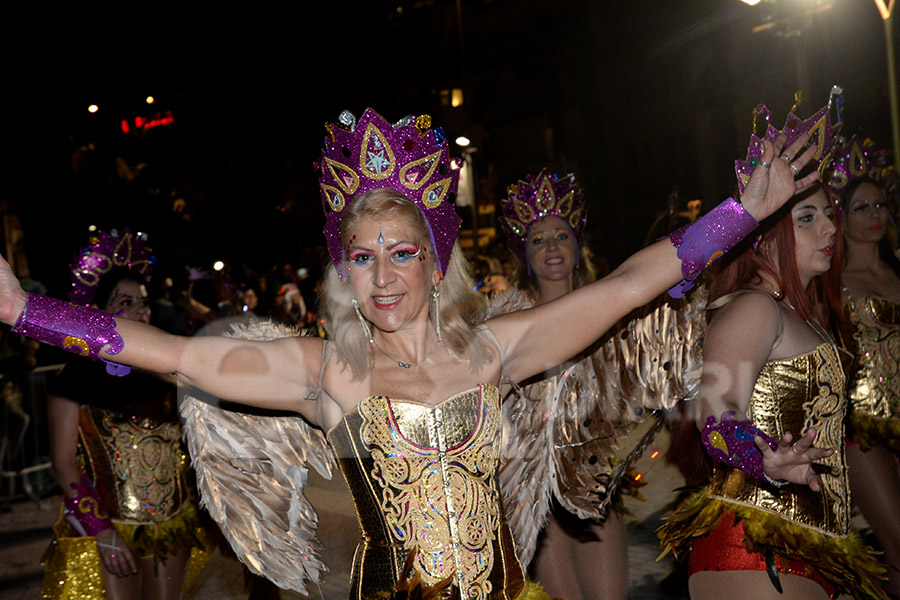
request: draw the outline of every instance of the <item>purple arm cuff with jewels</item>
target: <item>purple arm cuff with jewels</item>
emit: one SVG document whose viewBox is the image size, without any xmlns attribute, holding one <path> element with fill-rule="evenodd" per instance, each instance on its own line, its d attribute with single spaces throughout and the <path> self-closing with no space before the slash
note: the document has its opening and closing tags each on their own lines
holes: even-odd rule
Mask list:
<svg viewBox="0 0 900 600">
<path fill-rule="evenodd" d="M 38 294 L 29 294 L 25 309 L 21 313 L 14 327 L 13 331 L 77 354 L 98 357 L 101 350 L 108 345 L 107 353 L 112 355 L 120 352 L 125 347 L 121 337 L 115 329 L 116 323 L 114 316 L 104 311 L 77 305 Z"/>
<path fill-rule="evenodd" d="M 677 255 L 682 261 L 682 272 L 684 280 L 669 290 L 670 297 L 678 298 L 693 287 L 693 282 L 711 263 L 719 258 L 758 226 L 758 222 L 735 199 L 729 198 L 694 223 L 685 226 L 670 234 L 671 243 L 678 249 Z"/>
<path fill-rule="evenodd" d="M 763 456 L 754 442 L 754 436 L 759 435 L 774 451 L 777 447 L 777 442 L 749 421 L 735 419 L 736 413 L 732 411 L 728 411 L 722 414 L 721 420 L 717 420 L 714 416 L 709 416 L 701 433 L 701 439 L 709 455 L 716 460 L 737 468 L 757 479 L 765 479 L 771 483 L 775 483 L 766 476 L 763 467 Z"/>
<path fill-rule="evenodd" d="M 79 482 L 70 484 L 75 493 L 71 496 L 66 494 L 62 495 L 65 508 L 65 520 L 82 536 L 94 536 L 98 533 L 113 527 L 112 523 L 108 514 L 103 508 L 98 493 L 92 484 L 86 473 L 83 473 Z"/>
</svg>

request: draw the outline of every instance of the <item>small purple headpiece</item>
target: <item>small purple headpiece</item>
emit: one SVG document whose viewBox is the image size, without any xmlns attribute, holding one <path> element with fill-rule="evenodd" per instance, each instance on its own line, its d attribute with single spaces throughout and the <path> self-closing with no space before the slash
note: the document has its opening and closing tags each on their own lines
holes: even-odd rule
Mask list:
<svg viewBox="0 0 900 600">
<path fill-rule="evenodd" d="M 788 146 L 805 133 L 810 133 L 809 145 L 817 147 L 813 159 L 821 169 L 827 167 L 836 135 L 842 125 L 840 121 L 841 87 L 833 86 L 829 98 L 828 104 L 806 120 L 802 121 L 793 112 L 796 108 L 796 103 L 787 118 L 784 126 L 780 131 L 768 122 L 771 114 L 766 105 L 760 104 L 754 110 L 754 132 L 751 137 L 746 160 L 734 162 L 739 186 L 739 194 L 743 194 L 744 189 L 753 171 L 761 159 L 764 139 L 772 143 L 780 134 L 785 134 L 787 138 L 784 147 Z M 768 126 L 763 138 L 756 137 L 756 116 L 763 113 Z M 838 106 L 837 123 L 832 126 L 830 112 L 835 96 L 839 96 L 834 104 Z M 796 96 L 797 104 L 800 99 L 799 91 Z"/>
<path fill-rule="evenodd" d="M 565 221 L 572 230 L 579 248 L 583 245 L 583 233 L 586 220 L 586 211 L 582 189 L 572 173 L 561 177 L 544 168 L 536 176 L 528 175 L 525 179 L 509 186 L 507 191 L 508 197 L 500 202 L 503 216 L 500 220 L 508 239 L 508 247 L 519 259 L 522 265 L 528 266 L 527 255 L 527 234 L 533 223 L 546 216 L 555 216 Z"/>
<path fill-rule="evenodd" d="M 146 244 L 148 235 L 139 231 L 136 235 L 127 227 L 121 234 L 115 230 L 106 233 L 101 231 L 90 239 L 91 245 L 82 249 L 70 267 L 72 286 L 69 297 L 74 304 L 91 305 L 97 287 L 104 275 L 114 268 L 123 267 L 131 269 L 149 279 L 155 258 L 151 254 L 151 249 Z"/>
<path fill-rule="evenodd" d="M 453 208 L 461 163 L 450 159 L 447 140 L 442 128 L 431 128 L 431 116 L 407 117 L 392 125 L 368 107 L 358 122 L 350 111 L 341 112 L 338 124 L 326 123 L 327 135 L 322 153 L 320 187 L 326 218 L 324 232 L 331 256 L 341 278 L 346 278 L 346 267 L 342 264 L 344 253 L 339 228 L 343 213 L 355 197 L 377 188 L 387 188 L 400 192 L 414 202 L 426 220 L 440 271 L 445 274 L 461 220 Z"/>
<path fill-rule="evenodd" d="M 887 155 L 885 150 L 877 150 L 871 140 L 860 141 L 854 134 L 850 139 L 843 142 L 839 141 L 833 152 L 831 168 L 828 179 L 827 184 L 838 196 L 842 194 L 847 185 L 861 178 L 868 178 L 877 183 L 881 183 L 883 170 L 887 165 Z"/>
</svg>

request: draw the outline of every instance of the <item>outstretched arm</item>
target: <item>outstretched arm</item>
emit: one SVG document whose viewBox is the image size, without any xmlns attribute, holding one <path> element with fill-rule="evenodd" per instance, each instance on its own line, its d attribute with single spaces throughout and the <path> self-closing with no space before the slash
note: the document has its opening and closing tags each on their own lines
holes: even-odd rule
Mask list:
<svg viewBox="0 0 900 600">
<path fill-rule="evenodd" d="M 542 306 L 492 319 L 487 323 L 503 346 L 506 359 L 505 371 L 513 378 L 520 380 L 544 371 L 566 360 L 588 346 L 621 318 L 634 309 L 645 304 L 683 279 L 682 261 L 672 243 L 666 239 L 644 249 L 633 255 L 607 277 Z M 766 142 L 761 162 L 754 171 L 741 199 L 745 210 L 758 222 L 774 212 L 799 191 L 808 188 L 818 176 L 817 171 L 795 181 L 795 172 L 786 160 L 775 160 L 776 155 L 781 153 L 784 142 L 782 135 L 773 144 Z M 802 136 L 782 153 L 788 157 L 797 157 L 792 163 L 799 169 L 812 158 L 815 149 L 806 147 L 808 136 Z"/>
<path fill-rule="evenodd" d="M 321 358 L 321 340 L 310 338 L 285 338 L 269 342 L 261 342 L 220 337 L 204 337 L 190 338 L 171 335 L 143 323 L 115 317 L 115 331 L 99 328 L 110 338 L 121 337 L 121 342 L 107 345 L 97 353 L 100 358 L 160 373 L 174 373 L 183 381 L 223 398 L 260 407 L 296 411 L 315 422 L 315 410 L 312 402 L 303 400 L 307 392 L 317 381 Z M 0 257 L 0 320 L 11 325 L 15 324 L 25 310 L 27 297 L 5 260 Z M 65 303 L 43 310 L 53 326 L 69 325 L 62 315 L 67 309 Z M 106 313 L 97 312 L 97 316 L 106 319 Z M 83 341 L 75 340 L 80 344 L 88 348 Z"/>
</svg>

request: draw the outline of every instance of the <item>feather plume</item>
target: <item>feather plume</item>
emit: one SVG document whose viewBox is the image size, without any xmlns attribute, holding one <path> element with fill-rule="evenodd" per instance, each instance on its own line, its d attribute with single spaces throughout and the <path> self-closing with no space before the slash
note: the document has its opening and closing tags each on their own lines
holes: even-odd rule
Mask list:
<svg viewBox="0 0 900 600">
<path fill-rule="evenodd" d="M 224 410 L 201 400 L 189 393 L 180 403 L 184 430 L 201 494 L 201 504 L 206 507 L 241 561 L 253 572 L 269 579 L 280 587 L 307 594 L 306 580 L 318 583 L 327 569 L 319 556 L 321 545 L 316 536 L 317 514 L 302 492 L 308 477 L 307 464 L 329 480 L 335 465 L 333 456 L 322 432 L 313 428 L 300 416 L 261 416 Z M 254 322 L 248 325 L 233 326 L 230 336 L 244 339 L 267 340 L 297 334 L 291 330 L 269 322 Z"/>
</svg>

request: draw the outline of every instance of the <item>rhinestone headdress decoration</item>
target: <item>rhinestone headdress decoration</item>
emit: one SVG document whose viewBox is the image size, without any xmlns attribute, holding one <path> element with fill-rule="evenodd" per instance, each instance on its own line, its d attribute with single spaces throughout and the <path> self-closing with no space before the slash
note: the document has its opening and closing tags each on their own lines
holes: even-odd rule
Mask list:
<svg viewBox="0 0 900 600">
<path fill-rule="evenodd" d="M 69 297 L 74 304 L 88 305 L 92 302 L 98 286 L 104 275 L 114 268 L 122 267 L 131 269 L 149 279 L 155 258 L 151 254 L 151 249 L 147 244 L 147 234 L 139 232 L 135 234 L 128 228 L 121 232 L 112 229 L 109 233 L 101 231 L 90 238 L 91 245 L 82 249 L 70 267 L 72 286 Z"/>
<path fill-rule="evenodd" d="M 389 188 L 401 193 L 413 201 L 425 218 L 440 271 L 445 274 L 461 220 L 453 208 L 461 164 L 450 159 L 446 137 L 442 128 L 431 128 L 431 116 L 407 117 L 392 125 L 368 107 L 358 122 L 350 111 L 341 112 L 338 124 L 327 123 L 319 183 L 326 216 L 325 236 L 332 259 L 341 278 L 346 277 L 346 267 L 342 264 L 344 253 L 339 228 L 343 213 L 355 197 L 377 188 Z"/>
<path fill-rule="evenodd" d="M 877 150 L 871 140 L 860 141 L 860 139 L 854 134 L 849 140 L 839 140 L 832 154 L 832 161 L 827 184 L 836 194 L 841 195 L 846 186 L 855 181 L 862 178 L 867 178 L 877 183 L 881 183 L 883 170 L 887 165 L 887 155 L 885 150 Z"/>
<path fill-rule="evenodd" d="M 509 196 L 500 202 L 503 215 L 500 220 L 508 239 L 508 247 L 519 259 L 523 265 L 528 265 L 526 249 L 528 231 L 533 223 L 546 216 L 555 216 L 566 222 L 571 229 L 579 246 L 583 243 L 583 232 L 586 219 L 586 211 L 582 189 L 572 173 L 560 177 L 544 168 L 536 176 L 528 175 L 525 179 L 509 186 L 507 192 Z"/>
<path fill-rule="evenodd" d="M 809 144 L 817 148 L 813 158 L 821 171 L 828 166 L 831 152 L 837 133 L 842 125 L 840 120 L 841 88 L 833 85 L 829 98 L 828 104 L 806 120 L 801 120 L 794 112 L 801 99 L 800 91 L 795 96 L 795 104 L 788 116 L 782 129 L 776 129 L 769 121 L 771 114 L 767 107 L 761 103 L 754 110 L 754 132 L 751 137 L 746 160 L 735 161 L 735 169 L 739 187 L 739 193 L 743 194 L 744 189 L 753 171 L 761 160 L 764 140 L 772 142 L 781 134 L 785 134 L 787 138 L 784 147 L 788 146 L 805 133 L 811 134 Z M 762 138 L 755 136 L 756 120 L 759 115 L 763 115 L 768 126 Z M 837 124 L 831 125 L 831 108 L 834 103 L 837 107 Z"/>
</svg>

